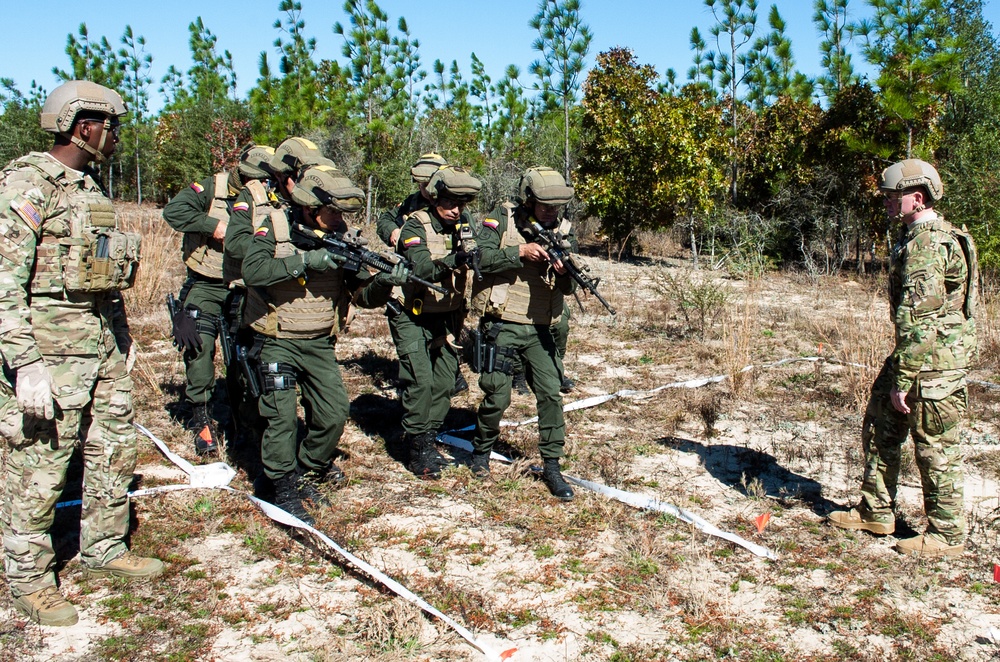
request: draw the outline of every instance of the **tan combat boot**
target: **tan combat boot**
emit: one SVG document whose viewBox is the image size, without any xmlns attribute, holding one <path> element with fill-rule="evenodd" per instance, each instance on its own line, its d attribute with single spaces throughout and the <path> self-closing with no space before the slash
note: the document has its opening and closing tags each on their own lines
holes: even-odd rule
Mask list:
<svg viewBox="0 0 1000 662">
<path fill-rule="evenodd" d="M 74 606 L 65 600 L 56 587 L 52 586 L 30 594 L 15 597 L 13 601 L 14 606 L 32 621 L 41 625 L 52 626 L 70 626 L 78 623 L 78 615 Z"/>
<path fill-rule="evenodd" d="M 893 534 L 895 527 L 894 518 L 890 515 L 890 521 L 878 521 L 873 515 L 861 511 L 856 507 L 846 511 L 833 511 L 828 516 L 828 521 L 833 525 L 839 528 L 854 530 L 864 530 L 875 534 L 884 535 Z"/>
<path fill-rule="evenodd" d="M 138 556 L 129 551 L 127 551 L 115 559 L 98 568 L 84 568 L 84 574 L 91 577 L 102 577 L 111 576 L 127 578 L 152 578 L 161 574 L 165 566 L 159 559 Z"/>
<path fill-rule="evenodd" d="M 931 534 L 924 535 L 899 541 L 894 547 L 899 553 L 909 556 L 919 557 L 960 556 L 964 551 L 964 544 L 951 545 Z"/>
</svg>

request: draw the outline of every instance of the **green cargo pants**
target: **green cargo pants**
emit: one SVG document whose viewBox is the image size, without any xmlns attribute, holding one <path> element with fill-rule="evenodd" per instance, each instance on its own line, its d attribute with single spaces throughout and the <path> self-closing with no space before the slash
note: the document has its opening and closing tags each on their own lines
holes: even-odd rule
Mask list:
<svg viewBox="0 0 1000 662">
<path fill-rule="evenodd" d="M 404 409 L 402 425 L 405 432 L 415 436 L 439 430 L 449 410 L 459 360 L 457 351 L 444 341 L 447 333 L 457 338 L 461 331 L 454 329 L 458 313 L 428 313 L 416 315 L 405 309 L 399 314 L 388 319 L 399 362 L 399 382 L 401 390 L 401 403 Z"/>
<path fill-rule="evenodd" d="M 199 350 L 184 352 L 186 375 L 185 397 L 190 403 L 198 405 L 210 403 L 213 395 L 215 384 L 215 362 L 217 333 L 199 332 L 202 345 Z M 229 293 L 228 287 L 221 282 L 208 281 L 199 279 L 195 281 L 182 303 L 185 307 L 190 305 L 199 309 L 201 313 L 217 320 L 222 320 L 226 300 Z"/>
</svg>

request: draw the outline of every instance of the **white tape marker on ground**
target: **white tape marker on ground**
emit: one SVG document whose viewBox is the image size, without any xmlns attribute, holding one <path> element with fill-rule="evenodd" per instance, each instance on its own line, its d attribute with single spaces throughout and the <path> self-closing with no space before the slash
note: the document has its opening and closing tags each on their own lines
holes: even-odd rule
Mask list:
<svg viewBox="0 0 1000 662">
<path fill-rule="evenodd" d="M 326 535 L 280 508 L 229 486 L 229 482 L 235 474 L 234 470 L 223 462 L 194 466 L 173 452 L 149 430 L 140 424 L 135 424 L 136 428 L 156 445 L 164 455 L 189 475 L 193 482 L 188 485 L 171 485 L 145 489 L 130 493 L 130 498 L 183 489 L 222 489 L 247 497 L 267 516 L 280 524 L 305 531 L 312 534 L 349 563 L 366 575 L 390 589 L 400 597 L 447 624 L 471 645 L 485 655 L 487 659 L 493 661 L 502 659 L 500 654 L 477 640 L 473 633 L 373 566 L 347 551 Z"/>
</svg>

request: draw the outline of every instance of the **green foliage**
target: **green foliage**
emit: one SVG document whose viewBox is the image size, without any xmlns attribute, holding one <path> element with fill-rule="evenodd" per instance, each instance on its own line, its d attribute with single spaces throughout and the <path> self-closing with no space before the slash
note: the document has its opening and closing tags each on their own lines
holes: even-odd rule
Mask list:
<svg viewBox="0 0 1000 662">
<path fill-rule="evenodd" d="M 677 217 L 703 214 L 712 208 L 723 186 L 720 160 L 725 149 L 720 132 L 719 108 L 700 102 L 704 99 L 697 91 L 690 96 L 668 96 L 655 91 L 656 72 L 650 65 L 637 65 L 631 51 L 617 48 L 601 54 L 584 87 L 584 137 L 579 168 L 578 195 L 590 213 L 601 217 L 603 233 L 624 249 L 629 249 L 630 238 L 636 230 L 669 227 Z"/>
<path fill-rule="evenodd" d="M 11 160 L 32 151 L 44 151 L 52 145 L 52 135 L 40 129 L 39 114 L 46 93 L 33 82 L 27 97 L 20 92 L 10 78 L 0 78 L 0 144 L 0 165 L 5 164 Z"/>
<path fill-rule="evenodd" d="M 826 71 L 816 81 L 826 98 L 830 100 L 834 98 L 844 89 L 859 82 L 851 61 L 852 57 L 848 49 L 854 35 L 854 28 L 848 19 L 848 0 L 815 0 L 813 21 L 823 38 L 820 44 L 821 63 Z"/>
</svg>

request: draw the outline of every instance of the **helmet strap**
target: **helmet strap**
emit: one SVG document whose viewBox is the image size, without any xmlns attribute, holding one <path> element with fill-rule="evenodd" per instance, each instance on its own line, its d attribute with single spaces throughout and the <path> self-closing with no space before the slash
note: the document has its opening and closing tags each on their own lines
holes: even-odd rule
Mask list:
<svg viewBox="0 0 1000 662">
<path fill-rule="evenodd" d="M 111 122 L 110 118 L 105 118 L 101 138 L 98 147 L 95 149 L 78 137 L 66 132 L 59 134 L 68 139 L 73 144 L 92 155 L 94 161 L 100 164 L 107 160 L 103 152 L 111 126 Z"/>
</svg>

